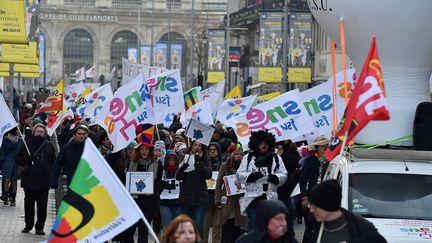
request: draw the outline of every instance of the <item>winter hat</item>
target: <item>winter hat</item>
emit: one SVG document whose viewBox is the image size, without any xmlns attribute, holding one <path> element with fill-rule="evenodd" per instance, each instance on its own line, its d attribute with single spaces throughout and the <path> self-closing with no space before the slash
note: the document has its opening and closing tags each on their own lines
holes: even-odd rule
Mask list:
<svg viewBox="0 0 432 243">
<path fill-rule="evenodd" d="M 185 129 L 181 128 L 176 131 L 176 135 L 180 135 L 183 136 L 186 131 Z"/>
<path fill-rule="evenodd" d="M 256 221 L 257 225 L 260 229 L 267 230 L 268 226 L 268 222 L 275 216 L 280 213 L 284 213 L 287 215 L 289 214 L 287 209 L 285 205 L 286 204 L 279 200 L 263 200 L 258 203 L 257 210 Z"/>
<path fill-rule="evenodd" d="M 159 140 L 155 142 L 153 146 L 154 146 L 154 150 L 157 150 L 163 152 L 165 155 L 166 150 L 164 141 Z"/>
<path fill-rule="evenodd" d="M 187 148 L 185 143 L 183 142 L 177 142 L 174 147 L 174 150 L 176 153 L 182 149 L 186 149 Z"/>
<path fill-rule="evenodd" d="M 133 149 L 138 145 L 136 141 L 132 140 L 134 141 L 132 141 L 128 144 L 126 148 L 129 149 Z"/>
<path fill-rule="evenodd" d="M 341 207 L 342 188 L 336 180 L 326 180 L 321 183 L 316 185 L 311 189 L 309 197 L 309 202 L 314 205 L 324 210 L 330 212 L 338 211 Z"/>
</svg>

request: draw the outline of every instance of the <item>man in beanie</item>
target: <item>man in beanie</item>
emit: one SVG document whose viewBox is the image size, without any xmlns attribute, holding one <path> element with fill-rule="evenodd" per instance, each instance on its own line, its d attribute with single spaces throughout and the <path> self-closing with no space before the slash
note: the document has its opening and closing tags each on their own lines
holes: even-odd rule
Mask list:
<svg viewBox="0 0 432 243">
<path fill-rule="evenodd" d="M 317 222 L 312 222 L 309 227 L 305 230 L 304 234 L 303 243 L 315 242 L 326 243 L 341 242 L 376 243 L 387 242 L 378 232 L 372 223 L 360 216 L 341 208 L 342 188 L 336 180 L 327 180 L 313 187 L 310 192 L 309 197 L 309 209 Z M 320 242 L 316 240 L 320 238 Z"/>
<path fill-rule="evenodd" d="M 259 203 L 257 209 L 257 228 L 243 235 L 237 239 L 236 243 L 247 243 L 256 242 L 265 243 L 270 242 L 291 243 L 295 243 L 297 242 L 292 235 L 287 229 L 287 221 L 288 211 L 285 205 L 282 201 L 278 200 L 264 200 Z"/>
</svg>

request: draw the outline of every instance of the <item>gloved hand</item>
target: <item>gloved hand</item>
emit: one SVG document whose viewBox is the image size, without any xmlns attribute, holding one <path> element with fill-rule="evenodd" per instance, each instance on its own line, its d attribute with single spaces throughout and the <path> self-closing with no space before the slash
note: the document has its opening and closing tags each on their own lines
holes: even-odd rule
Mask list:
<svg viewBox="0 0 432 243">
<path fill-rule="evenodd" d="M 263 175 L 262 173 L 257 171 L 258 172 L 253 172 L 247 177 L 246 182 L 247 183 L 251 183 L 255 182 L 264 176 Z"/>
<path fill-rule="evenodd" d="M 276 185 L 279 185 L 279 179 L 276 175 L 272 174 L 271 174 L 268 176 L 268 180 L 267 181 Z"/>
<path fill-rule="evenodd" d="M 175 181 L 171 180 L 173 181 L 168 181 L 167 180 L 165 189 L 170 190 L 174 190 L 175 188 Z"/>
<path fill-rule="evenodd" d="M 185 170 L 188 168 L 189 164 L 188 163 L 184 163 L 180 168 L 183 172 Z"/>
</svg>

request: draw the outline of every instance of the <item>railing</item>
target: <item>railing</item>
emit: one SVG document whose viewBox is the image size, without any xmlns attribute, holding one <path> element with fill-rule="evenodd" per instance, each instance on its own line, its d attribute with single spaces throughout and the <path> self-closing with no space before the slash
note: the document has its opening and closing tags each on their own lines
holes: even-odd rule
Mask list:
<svg viewBox="0 0 432 243">
<path fill-rule="evenodd" d="M 112 0 L 112 7 L 119 8 L 137 8 L 142 6 L 143 5 L 142 0 Z"/>
</svg>

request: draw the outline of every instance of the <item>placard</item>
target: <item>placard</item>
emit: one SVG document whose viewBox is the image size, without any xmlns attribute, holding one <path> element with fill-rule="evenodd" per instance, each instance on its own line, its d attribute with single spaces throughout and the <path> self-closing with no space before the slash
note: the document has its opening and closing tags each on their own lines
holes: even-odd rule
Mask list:
<svg viewBox="0 0 432 243">
<path fill-rule="evenodd" d="M 141 194 L 152 195 L 154 190 L 154 179 L 153 172 L 127 172 L 126 175 L 126 188 L 130 193 L 131 194 Z"/>
<path fill-rule="evenodd" d="M 219 172 L 217 171 L 212 171 L 212 178 L 207 180 L 206 181 L 207 185 L 207 189 L 210 190 L 215 190 L 216 186 L 216 181 L 218 177 Z"/>
<path fill-rule="evenodd" d="M 179 199 L 180 188 L 179 186 L 180 182 L 174 179 L 167 179 L 169 180 L 164 180 L 164 182 L 168 182 L 170 185 L 174 186 L 173 189 L 170 190 L 166 189 L 163 190 L 160 195 L 160 199 L 165 200 Z"/>
<path fill-rule="evenodd" d="M 244 185 L 240 183 L 240 182 L 235 174 L 232 175 L 224 176 L 223 179 L 226 190 L 227 196 L 231 196 L 245 193 L 245 189 Z"/>
</svg>

